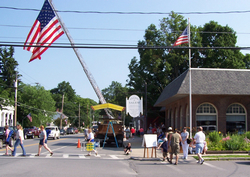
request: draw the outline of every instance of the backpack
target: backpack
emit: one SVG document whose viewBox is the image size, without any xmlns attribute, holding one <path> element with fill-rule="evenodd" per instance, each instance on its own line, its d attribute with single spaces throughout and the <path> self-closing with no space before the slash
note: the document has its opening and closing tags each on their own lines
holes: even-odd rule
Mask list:
<svg viewBox="0 0 250 177">
<path fill-rule="evenodd" d="M 10 130 L 8 137 L 6 140 L 6 142 L 9 142 L 12 135 L 14 131 L 12 130 Z"/>
<path fill-rule="evenodd" d="M 47 138 L 48 140 L 48 137 L 51 132 L 51 130 L 50 129 L 46 129 Z"/>
</svg>

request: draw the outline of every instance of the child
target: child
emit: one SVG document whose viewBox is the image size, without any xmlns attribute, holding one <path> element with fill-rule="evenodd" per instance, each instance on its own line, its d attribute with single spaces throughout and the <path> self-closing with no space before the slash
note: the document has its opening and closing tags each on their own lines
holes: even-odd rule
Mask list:
<svg viewBox="0 0 250 177">
<path fill-rule="evenodd" d="M 205 155 L 207 151 L 208 147 L 207 146 L 207 142 L 205 140 L 204 143 L 203 154 Z"/>
<path fill-rule="evenodd" d="M 167 140 L 169 139 L 165 138 L 164 137 L 164 142 L 159 146 L 162 148 L 163 154 L 163 160 L 164 162 L 166 158 L 166 156 L 168 160 L 167 154 L 168 156 L 168 144 Z"/>
<path fill-rule="evenodd" d="M 127 143 L 129 144 L 125 147 L 124 152 L 127 156 L 128 154 L 129 156 L 130 152 L 132 152 L 131 147 L 131 143 Z"/>
</svg>

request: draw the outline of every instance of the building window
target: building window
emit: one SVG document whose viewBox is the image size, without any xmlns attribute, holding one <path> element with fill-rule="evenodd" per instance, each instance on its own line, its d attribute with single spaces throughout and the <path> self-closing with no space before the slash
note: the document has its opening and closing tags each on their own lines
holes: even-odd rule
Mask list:
<svg viewBox="0 0 250 177">
<path fill-rule="evenodd" d="M 207 129 L 207 131 L 212 130 L 216 130 L 217 124 L 217 112 L 215 108 L 212 104 L 207 103 L 203 103 L 205 104 L 201 104 L 197 109 L 196 114 L 196 122 L 197 126 L 202 126 L 206 132 Z"/>
<path fill-rule="evenodd" d="M 229 132 L 237 132 L 241 133 L 246 130 L 246 116 L 245 109 L 239 104 L 233 104 L 229 106 L 226 113 L 226 131 Z"/>
</svg>

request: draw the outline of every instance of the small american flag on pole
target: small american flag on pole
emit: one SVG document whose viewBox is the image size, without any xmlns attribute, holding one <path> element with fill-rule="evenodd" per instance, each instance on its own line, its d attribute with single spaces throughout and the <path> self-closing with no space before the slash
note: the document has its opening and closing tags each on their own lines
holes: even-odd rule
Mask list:
<svg viewBox="0 0 250 177">
<path fill-rule="evenodd" d="M 25 45 L 29 45 L 22 48 L 25 50 L 32 52 L 32 54 L 31 58 L 29 62 L 30 62 L 36 59 L 41 59 L 41 55 L 47 50 L 50 45 L 62 35 L 64 34 L 64 33 L 61 26 L 59 21 L 50 4 L 48 0 L 45 0 L 44 4 L 37 18 L 30 31 L 24 44 Z M 39 47 L 36 46 L 39 45 Z"/>
<path fill-rule="evenodd" d="M 179 37 L 176 41 L 173 46 L 175 46 L 187 43 L 189 42 L 188 39 L 188 27 L 186 27 L 182 34 L 181 33 L 181 37 L 180 35 Z"/>
<path fill-rule="evenodd" d="M 32 119 L 31 114 L 30 112 L 27 116 L 30 121 L 31 123 L 32 121 Z"/>
</svg>

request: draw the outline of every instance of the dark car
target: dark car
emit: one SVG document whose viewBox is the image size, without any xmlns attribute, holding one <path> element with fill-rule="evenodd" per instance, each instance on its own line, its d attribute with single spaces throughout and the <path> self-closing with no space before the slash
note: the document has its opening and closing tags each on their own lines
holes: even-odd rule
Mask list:
<svg viewBox="0 0 250 177">
<path fill-rule="evenodd" d="M 74 129 L 70 127 L 71 128 L 67 128 L 67 134 L 75 134 L 75 130 Z"/>
<path fill-rule="evenodd" d="M 34 139 L 35 135 L 34 130 L 33 128 L 25 128 L 24 131 L 24 138 L 27 139 L 29 138 Z"/>
<path fill-rule="evenodd" d="M 39 139 L 40 131 L 37 127 L 26 127 L 28 128 L 24 128 L 26 129 L 27 137 L 28 138 L 32 138 L 33 140 L 36 135 Z"/>
<path fill-rule="evenodd" d="M 64 129 L 60 129 L 60 135 L 66 135 L 67 134 L 65 130 Z"/>
<path fill-rule="evenodd" d="M 5 127 L 0 127 L 0 149 L 3 148 L 4 145 L 6 140 L 5 131 Z M 10 144 L 9 144 L 12 148 L 14 145 L 14 143 L 17 130 L 16 127 L 9 127 L 9 129 L 14 131 L 12 135 L 11 134 Z"/>
<path fill-rule="evenodd" d="M 92 130 L 92 131 L 94 134 L 97 130 L 98 132 L 98 125 L 93 125 Z"/>
</svg>

